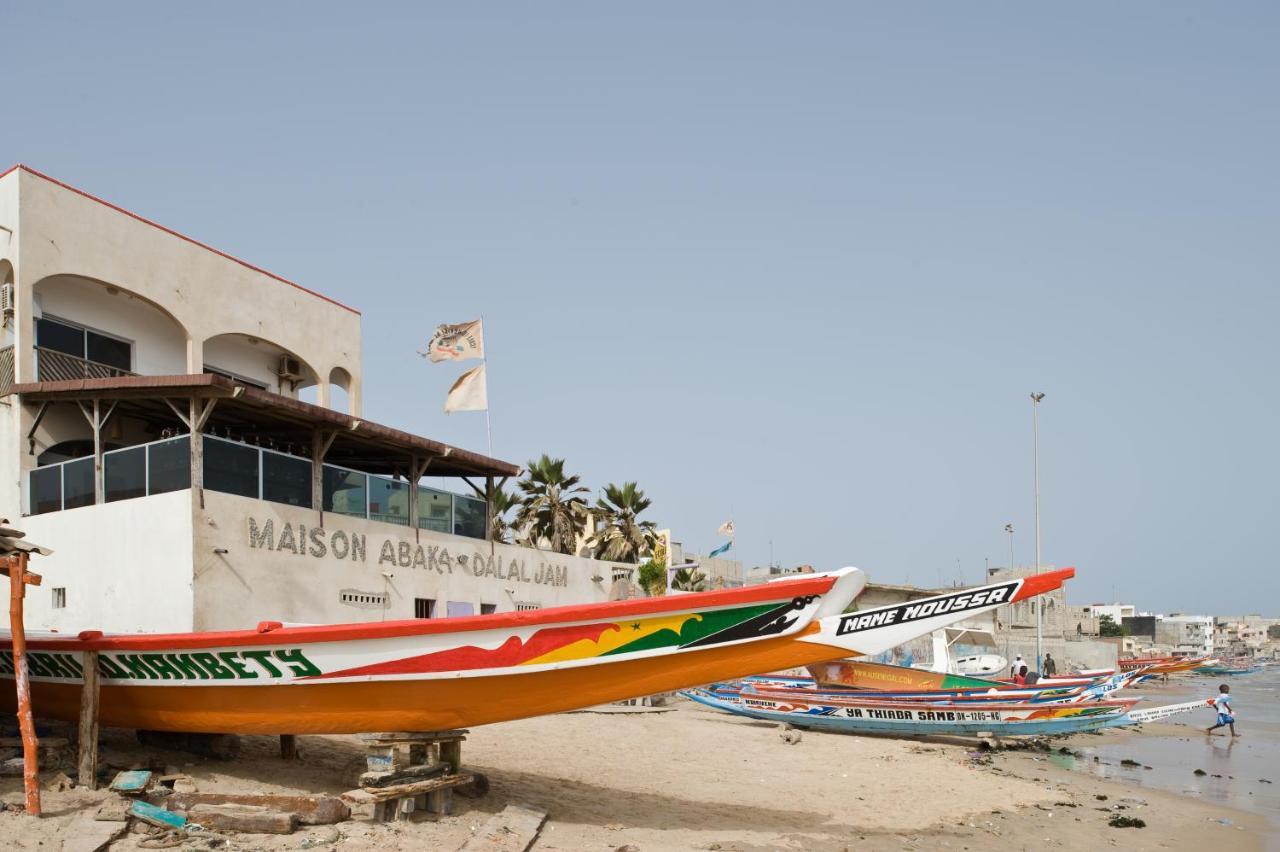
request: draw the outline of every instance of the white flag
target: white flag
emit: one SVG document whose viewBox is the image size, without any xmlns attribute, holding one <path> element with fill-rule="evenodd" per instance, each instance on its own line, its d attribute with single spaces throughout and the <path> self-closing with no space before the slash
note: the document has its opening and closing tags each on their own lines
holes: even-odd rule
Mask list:
<svg viewBox="0 0 1280 852">
<path fill-rule="evenodd" d="M 444 408 L 445 413 L 451 413 L 455 411 L 476 411 L 487 410 L 487 395 L 485 365 L 483 364 L 462 374 L 449 390 Z"/>
<path fill-rule="evenodd" d="M 426 355 L 431 362 L 454 360 L 483 359 L 484 353 L 482 320 L 456 324 L 442 324 L 436 330 L 428 345 Z"/>
<path fill-rule="evenodd" d="M 734 523 L 730 520 L 725 522 L 719 527 L 717 532 L 721 535 L 731 538 L 735 535 Z"/>
</svg>

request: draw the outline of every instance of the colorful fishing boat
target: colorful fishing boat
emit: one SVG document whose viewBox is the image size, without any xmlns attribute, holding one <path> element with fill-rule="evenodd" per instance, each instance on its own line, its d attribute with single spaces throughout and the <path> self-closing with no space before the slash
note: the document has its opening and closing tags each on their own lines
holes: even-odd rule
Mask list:
<svg viewBox="0 0 1280 852">
<path fill-rule="evenodd" d="M 104 726 L 177 731 L 267 734 L 349 733 L 388 730 L 434 730 L 465 727 L 545 714 L 853 655 L 875 654 L 965 618 L 1057 588 L 1075 572 L 1067 569 L 853 613 L 844 612 L 866 583 L 862 571 L 851 569 L 729 590 L 468 617 L 322 626 L 286 626 L 268 621 L 249 631 L 107 636 L 89 630 L 76 637 L 28 636 L 32 701 L 38 715 L 70 721 L 78 717 L 85 652 L 96 652 L 101 682 L 100 721 Z M 0 678 L 13 678 L 12 645 L 0 635 Z M 0 712 L 14 708 L 14 690 L 0 684 Z"/>
<path fill-rule="evenodd" d="M 809 666 L 808 670 L 816 683 L 822 687 L 901 692 L 971 689 L 1020 689 L 1026 686 L 1007 682 L 864 661 L 837 660 Z M 1037 681 L 1035 686 L 1056 688 L 1093 685 L 1099 680 L 1095 677 L 1064 677 Z"/>
<path fill-rule="evenodd" d="M 963 735 L 1030 736 L 1071 734 L 1117 726 L 1137 724 L 1204 707 L 1203 700 L 1137 711 L 1133 706 L 1138 699 L 1115 700 L 1089 703 L 1043 705 L 1023 704 L 990 704 L 971 707 L 906 703 L 863 702 L 858 700 L 803 699 L 742 693 L 737 700 L 717 696 L 703 690 L 692 689 L 680 693 L 705 706 L 745 717 L 788 724 L 795 727 L 846 733 L 878 733 L 904 736 Z"/>
</svg>

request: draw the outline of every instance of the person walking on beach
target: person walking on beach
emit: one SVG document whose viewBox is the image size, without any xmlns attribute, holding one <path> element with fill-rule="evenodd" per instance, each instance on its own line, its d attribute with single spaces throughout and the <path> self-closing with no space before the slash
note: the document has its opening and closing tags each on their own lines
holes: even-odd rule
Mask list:
<svg viewBox="0 0 1280 852">
<path fill-rule="evenodd" d="M 1046 654 L 1043 663 L 1043 676 L 1049 678 L 1056 676 L 1056 663 L 1050 654 Z"/>
<path fill-rule="evenodd" d="M 1240 736 L 1236 731 L 1234 726 L 1235 718 L 1231 705 L 1230 696 L 1230 688 L 1226 683 L 1219 686 L 1219 694 L 1215 699 L 1210 699 L 1207 703 L 1217 711 L 1217 720 L 1216 724 L 1206 729 L 1206 733 L 1211 735 L 1215 729 L 1225 726 L 1229 726 L 1232 739 Z"/>
</svg>

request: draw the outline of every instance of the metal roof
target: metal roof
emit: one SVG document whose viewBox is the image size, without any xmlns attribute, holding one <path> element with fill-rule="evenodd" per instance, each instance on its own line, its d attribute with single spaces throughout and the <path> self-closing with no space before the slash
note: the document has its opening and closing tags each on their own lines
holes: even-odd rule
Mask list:
<svg viewBox="0 0 1280 852">
<path fill-rule="evenodd" d="M 159 427 L 179 422 L 165 401 L 193 397 L 218 400 L 204 431 L 216 436 L 222 431 L 281 449 L 298 445 L 298 455 L 309 457 L 312 437 L 317 429 L 335 434 L 325 461 L 372 473 L 408 473 L 410 458 L 431 459 L 426 476 L 483 476 L 508 477 L 520 474 L 519 466 L 360 418 L 261 389 L 244 386 L 222 376 L 207 374 L 134 376 L 16 384 L 10 390 L 26 403 L 101 400 L 120 400 L 119 413 L 146 421 Z"/>
</svg>

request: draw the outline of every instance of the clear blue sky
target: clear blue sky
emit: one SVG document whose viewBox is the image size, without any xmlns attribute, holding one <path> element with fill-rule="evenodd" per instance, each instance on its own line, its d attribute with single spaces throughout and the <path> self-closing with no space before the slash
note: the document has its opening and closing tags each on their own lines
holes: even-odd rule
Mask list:
<svg viewBox="0 0 1280 852">
<path fill-rule="evenodd" d="M 565 457 L 591 486 L 635 478 L 654 500 L 653 517 L 695 549 L 716 545 L 715 527 L 732 515 L 741 559 L 819 566 L 858 565 L 883 582 L 977 581 L 985 563 L 1006 564 L 1011 520 L 1018 563 L 1032 562 L 1031 390 L 1042 390 L 1043 562 L 1079 566 L 1069 597 L 1079 603 L 1119 597 L 1153 610 L 1280 612 L 1276 559 L 1277 284 L 1280 250 L 1280 8 L 1273 3 L 971 4 L 584 3 L 407 5 L 263 4 L 61 6 L 0 1 L 7 83 L 0 122 L 0 161 L 25 163 L 364 310 L 366 416 L 473 449 L 485 448 L 482 415 L 442 415 L 443 394 L 459 368 L 429 365 L 414 354 L 437 323 L 486 315 L 496 456 L 521 462 L 543 451 Z"/>
</svg>

